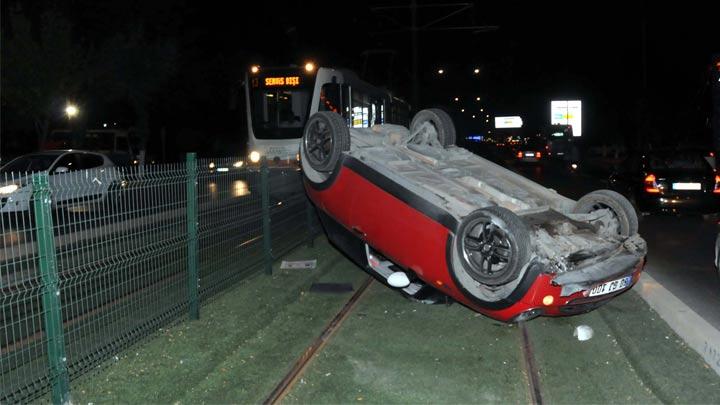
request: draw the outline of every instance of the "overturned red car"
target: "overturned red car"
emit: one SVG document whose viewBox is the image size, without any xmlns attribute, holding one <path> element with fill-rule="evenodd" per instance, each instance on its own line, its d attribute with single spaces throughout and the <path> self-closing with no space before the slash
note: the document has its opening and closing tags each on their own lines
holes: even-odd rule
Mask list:
<svg viewBox="0 0 720 405">
<path fill-rule="evenodd" d="M 560 316 L 588 312 L 628 289 L 637 281 L 645 261 L 646 243 L 638 234 L 638 220 L 632 205 L 620 194 L 607 190 L 596 190 L 574 201 L 455 145 L 455 128 L 449 116 L 438 108 L 419 111 L 408 128 L 396 125 L 376 125 L 370 128 L 348 128 L 343 118 L 332 112 L 318 112 L 309 119 L 305 128 L 300 152 L 306 191 L 316 206 L 330 240 L 361 267 L 410 298 L 427 303 L 444 302 L 451 299 L 488 316 L 506 322 L 524 321 L 540 316 Z"/>
</svg>

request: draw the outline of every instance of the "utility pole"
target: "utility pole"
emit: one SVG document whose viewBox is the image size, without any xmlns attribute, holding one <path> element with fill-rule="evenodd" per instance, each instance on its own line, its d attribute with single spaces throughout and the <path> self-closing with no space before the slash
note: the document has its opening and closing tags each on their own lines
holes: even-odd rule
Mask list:
<svg viewBox="0 0 720 405">
<path fill-rule="evenodd" d="M 474 24 L 473 8 L 474 4 L 469 2 L 461 3 L 455 3 L 417 4 L 417 0 L 411 0 L 410 5 L 396 5 L 371 7 L 371 10 L 392 23 L 399 28 L 386 31 L 372 33 L 376 35 L 383 35 L 409 32 L 411 45 L 411 101 L 413 108 L 418 108 L 420 97 L 419 68 L 420 61 L 419 48 L 419 33 L 431 31 L 469 31 L 473 33 L 496 31 L 500 26 L 480 26 Z M 465 25 L 440 24 L 452 17 L 468 13 L 473 24 Z M 404 24 L 386 13 L 393 10 L 410 10 L 410 24 Z M 418 13 L 418 9 L 427 9 L 438 10 L 440 14 L 432 14 L 437 18 L 428 22 L 421 22 Z"/>
</svg>

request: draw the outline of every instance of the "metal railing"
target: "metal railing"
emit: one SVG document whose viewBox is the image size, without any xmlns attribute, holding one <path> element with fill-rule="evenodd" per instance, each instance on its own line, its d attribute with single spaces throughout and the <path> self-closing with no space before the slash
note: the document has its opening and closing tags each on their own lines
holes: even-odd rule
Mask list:
<svg viewBox="0 0 720 405">
<path fill-rule="evenodd" d="M 230 285 L 260 271 L 272 272 L 272 261 L 311 238 L 319 228 L 311 206 L 302 189 L 300 173 L 296 167 L 263 164 L 254 168 L 242 167 L 240 159 L 196 159 L 194 154 L 188 154 L 186 163 L 131 167 L 116 167 L 73 171 L 56 175 L 45 172 L 0 174 L 0 199 L 2 243 L 0 247 L 0 403 L 29 401 L 51 392 L 52 403 L 68 402 L 71 381 L 163 326 L 183 318 L 198 319 L 202 303 Z"/>
</svg>

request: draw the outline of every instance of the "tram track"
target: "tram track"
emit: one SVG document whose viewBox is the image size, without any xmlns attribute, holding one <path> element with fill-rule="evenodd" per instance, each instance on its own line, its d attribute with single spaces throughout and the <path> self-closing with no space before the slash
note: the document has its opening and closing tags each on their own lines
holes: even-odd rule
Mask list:
<svg viewBox="0 0 720 405">
<path fill-rule="evenodd" d="M 285 376 L 275 387 L 267 398 L 262 403 L 270 405 L 279 403 L 293 387 L 310 363 L 315 355 L 322 350 L 352 311 L 356 305 L 363 296 L 373 281 L 373 277 L 369 276 L 360 286 L 343 307 L 328 324 L 318 336 L 296 361 L 290 370 Z"/>
<path fill-rule="evenodd" d="M 543 400 L 540 382 L 539 373 L 535 359 L 532 343 L 529 334 L 526 323 L 522 322 L 519 325 L 521 336 L 521 349 L 523 356 L 524 367 L 528 385 L 530 399 L 532 404 L 539 405 L 543 405 Z"/>
</svg>

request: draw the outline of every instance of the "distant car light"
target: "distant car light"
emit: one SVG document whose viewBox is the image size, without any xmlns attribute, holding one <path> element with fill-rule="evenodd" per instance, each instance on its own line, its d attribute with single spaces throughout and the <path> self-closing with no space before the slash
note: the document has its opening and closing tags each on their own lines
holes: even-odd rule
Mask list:
<svg viewBox="0 0 720 405">
<path fill-rule="evenodd" d="M 660 193 L 661 191 L 656 181 L 656 176 L 653 174 L 649 174 L 645 177 L 644 181 L 645 187 L 645 191 L 648 193 Z"/>
<path fill-rule="evenodd" d="M 716 175 L 715 178 L 715 183 L 713 193 L 718 194 L 720 194 L 720 175 Z"/>
<path fill-rule="evenodd" d="M 14 192 L 19 188 L 18 185 L 13 184 L 1 187 L 0 188 L 0 194 L 10 194 Z"/>
<path fill-rule="evenodd" d="M 520 152 L 517 152 L 517 158 L 521 159 L 522 157 L 523 159 L 523 154 L 520 150 Z"/>
<path fill-rule="evenodd" d="M 577 163 L 573 163 L 572 162 L 571 167 L 573 170 L 577 170 L 578 169 L 578 165 Z"/>
<path fill-rule="evenodd" d="M 539 159 L 540 159 L 542 155 L 541 156 L 541 152 L 536 152 L 535 155 L 536 158 Z"/>
<path fill-rule="evenodd" d="M 229 172 L 229 168 L 225 167 L 219 167 L 218 169 L 217 167 L 217 172 Z"/>
<path fill-rule="evenodd" d="M 257 151 L 252 151 L 249 156 L 252 163 L 257 163 L 259 162 L 261 157 L 259 152 Z"/>
<path fill-rule="evenodd" d="M 215 169 L 216 166 L 214 162 L 210 162 L 208 166 L 210 170 L 211 169 Z"/>
<path fill-rule="evenodd" d="M 237 168 L 241 168 L 243 166 L 244 162 L 242 161 L 237 161 L 233 163 L 233 167 Z"/>
</svg>

